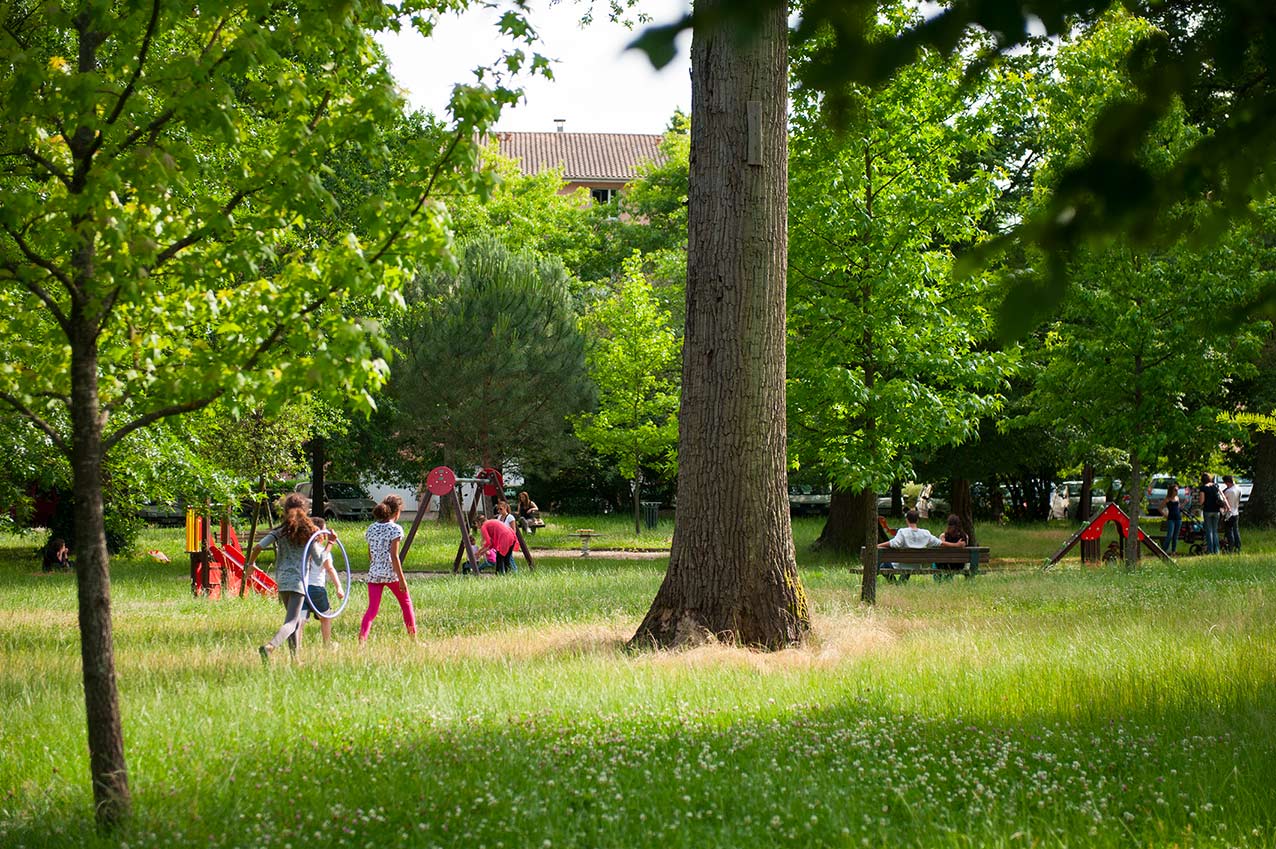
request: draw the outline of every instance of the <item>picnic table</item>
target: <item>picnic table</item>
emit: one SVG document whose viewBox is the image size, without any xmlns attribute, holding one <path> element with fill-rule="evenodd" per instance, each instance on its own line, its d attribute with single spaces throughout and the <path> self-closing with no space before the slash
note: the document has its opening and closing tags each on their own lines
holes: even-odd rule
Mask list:
<svg viewBox="0 0 1276 849">
<path fill-rule="evenodd" d="M 567 536 L 578 537 L 581 541 L 581 557 L 589 556 L 590 552 L 590 541 L 592 538 L 601 535 L 590 529 L 581 529 L 575 532 L 567 534 Z"/>
</svg>

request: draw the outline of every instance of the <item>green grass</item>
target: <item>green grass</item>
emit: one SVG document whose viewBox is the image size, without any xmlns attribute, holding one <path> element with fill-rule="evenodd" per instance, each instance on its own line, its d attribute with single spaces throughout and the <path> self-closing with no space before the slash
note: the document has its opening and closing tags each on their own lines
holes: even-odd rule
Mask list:
<svg viewBox="0 0 1276 849">
<path fill-rule="evenodd" d="M 418 578 L 411 584 L 422 635 L 412 642 L 388 597 L 364 651 L 353 644 L 366 596 L 361 586 L 336 628 L 339 649 L 324 652 L 309 628 L 300 669 L 281 658 L 263 670 L 254 650 L 279 625 L 279 606 L 261 598 L 215 602 L 189 598 L 179 531 L 150 531 L 141 544 L 175 557 L 167 567 L 136 556 L 112 564 L 117 660 L 136 817 L 125 833 L 105 839 L 92 831 L 73 578 L 38 574 L 30 538 L 0 540 L 0 847 L 50 846 L 481 847 L 1007 846 L 1276 847 L 1276 558 L 1269 535 L 1248 534 L 1243 557 L 1198 558 L 1125 570 L 1081 567 L 1073 557 L 1051 572 L 1022 568 L 964 580 L 881 585 L 876 609 L 858 606 L 858 579 L 834 559 L 798 554 L 817 625 L 809 646 L 768 655 L 715 646 L 667 654 L 627 653 L 623 647 L 662 579 L 664 561 L 542 557 L 537 571 L 504 579 Z M 988 530 L 987 544 L 1039 562 L 1059 545 L 1061 530 L 1037 527 Z M 437 528 L 420 551 L 450 563 L 457 537 Z M 813 519 L 795 525 L 800 544 L 820 530 Z M 563 525 L 605 530 L 601 520 L 564 521 Z M 559 547 L 551 532 L 533 544 Z M 362 528 L 339 528 L 348 543 Z"/>
</svg>

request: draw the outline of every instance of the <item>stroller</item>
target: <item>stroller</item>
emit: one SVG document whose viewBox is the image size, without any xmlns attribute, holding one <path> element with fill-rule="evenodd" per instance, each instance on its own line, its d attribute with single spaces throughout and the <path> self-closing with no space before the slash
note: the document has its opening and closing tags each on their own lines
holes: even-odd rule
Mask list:
<svg viewBox="0 0 1276 849">
<path fill-rule="evenodd" d="M 1206 550 L 1206 539 L 1203 518 L 1199 515 L 1184 515 L 1181 526 L 1178 539 L 1179 543 L 1187 546 L 1189 554 L 1195 556 L 1204 554 Z M 1231 548 L 1220 526 L 1219 539 L 1219 553 L 1230 553 Z"/>
</svg>

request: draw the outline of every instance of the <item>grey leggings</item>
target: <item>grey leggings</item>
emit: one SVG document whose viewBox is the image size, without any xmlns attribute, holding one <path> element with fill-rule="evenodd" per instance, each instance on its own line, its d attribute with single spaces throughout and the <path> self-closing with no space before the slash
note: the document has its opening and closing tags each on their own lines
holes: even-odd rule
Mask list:
<svg viewBox="0 0 1276 849">
<path fill-rule="evenodd" d="M 296 655 L 300 647 L 305 609 L 304 603 L 305 597 L 304 593 L 285 591 L 280 591 L 279 596 L 285 607 L 285 621 L 268 644 L 272 649 L 276 649 L 287 639 L 292 654 Z"/>
</svg>

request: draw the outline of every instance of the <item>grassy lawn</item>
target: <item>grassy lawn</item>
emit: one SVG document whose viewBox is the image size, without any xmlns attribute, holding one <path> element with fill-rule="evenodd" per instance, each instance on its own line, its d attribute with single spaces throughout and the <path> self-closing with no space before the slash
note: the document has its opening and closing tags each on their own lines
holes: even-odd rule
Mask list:
<svg viewBox="0 0 1276 849">
<path fill-rule="evenodd" d="M 282 619 L 277 604 L 258 598 L 213 602 L 189 598 L 180 530 L 150 531 L 139 547 L 166 550 L 174 564 L 122 557 L 112 564 L 117 659 L 136 818 L 123 835 L 102 839 L 92 832 L 73 578 L 38 574 L 31 537 L 0 539 L 0 847 L 465 847 L 471 849 L 530 847 L 972 846 L 1276 847 L 1276 537 L 1249 532 L 1244 556 L 1148 563 L 1137 571 L 1081 567 L 1074 554 L 1050 572 L 1034 569 L 1068 534 L 1056 527 L 988 528 L 983 540 L 1012 567 L 970 580 L 881 585 L 875 610 L 858 606 L 858 580 L 839 561 L 806 553 L 820 521 L 796 523 L 801 570 L 816 620 L 810 645 L 768 656 L 714 645 L 668 654 L 630 653 L 623 648 L 662 579 L 664 561 L 542 557 L 537 571 L 502 579 L 418 578 L 411 584 L 422 634 L 411 641 L 388 598 L 363 651 L 353 639 L 367 595 L 361 586 L 336 626 L 337 649 L 324 651 L 308 628 L 302 667 L 281 656 L 266 670 L 254 651 Z M 551 519 L 534 546 L 574 548 L 571 530 L 591 527 L 625 547 L 667 545 L 671 526 L 635 538 L 624 519 Z M 428 526 L 409 568 L 450 568 L 457 532 Z M 366 560 L 357 527 L 339 526 L 357 570 Z"/>
</svg>

